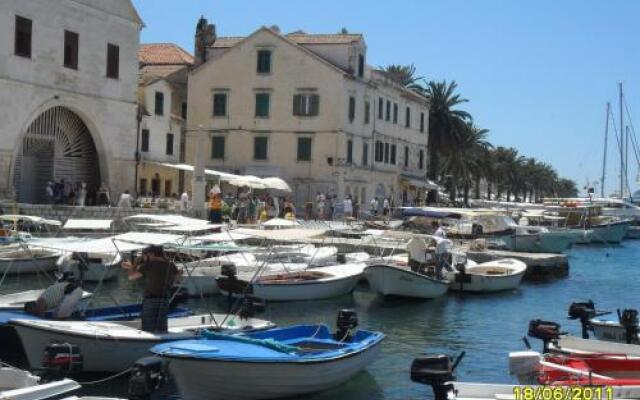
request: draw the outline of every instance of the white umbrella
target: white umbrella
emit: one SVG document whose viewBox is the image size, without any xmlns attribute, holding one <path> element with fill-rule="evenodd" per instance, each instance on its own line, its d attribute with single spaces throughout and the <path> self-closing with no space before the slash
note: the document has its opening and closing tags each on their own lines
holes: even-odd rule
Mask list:
<svg viewBox="0 0 640 400">
<path fill-rule="evenodd" d="M 262 181 L 269 189 L 282 190 L 280 191 L 292 192 L 292 190 L 290 186 L 282 179 L 277 177 L 270 177 L 268 178 L 263 178 Z"/>
<path fill-rule="evenodd" d="M 228 180 L 227 183 L 236 186 L 241 187 L 246 186 L 250 187 L 254 189 L 264 189 L 267 187 L 260 178 L 253 176 L 239 176 L 235 178 Z"/>
</svg>

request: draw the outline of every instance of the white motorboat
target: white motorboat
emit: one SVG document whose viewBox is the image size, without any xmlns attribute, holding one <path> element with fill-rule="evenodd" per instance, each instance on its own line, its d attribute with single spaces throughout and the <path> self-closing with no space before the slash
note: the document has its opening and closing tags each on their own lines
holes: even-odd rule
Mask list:
<svg viewBox="0 0 640 400">
<path fill-rule="evenodd" d="M 449 273 L 449 289 L 454 291 L 473 292 L 493 292 L 517 289 L 526 271 L 527 267 L 524 262 L 514 259 L 507 258 L 473 265 L 466 264 L 465 268 L 457 269 Z"/>
<path fill-rule="evenodd" d="M 271 322 L 254 318 L 242 319 L 236 316 L 227 316 L 223 314 L 208 314 L 179 318 L 168 319 L 169 328 L 167 333 L 159 334 L 151 333 L 140 330 L 140 321 L 97 322 L 81 321 L 12 320 L 9 323 L 14 327 L 24 347 L 30 368 L 40 368 L 44 350 L 50 343 L 68 343 L 76 345 L 83 357 L 82 371 L 87 372 L 119 372 L 131 367 L 138 359 L 147 356 L 150 347 L 164 342 L 195 338 L 202 329 L 220 329 L 231 332 L 252 331 L 270 328 L 274 326 Z"/>
<path fill-rule="evenodd" d="M 4 295 L 0 295 L 0 311 L 17 310 L 23 310 L 26 303 L 36 301 L 45 290 L 46 289 L 37 289 L 8 294 Z M 77 308 L 80 309 L 86 305 L 88 300 L 91 298 L 93 294 L 89 292 L 83 291 L 82 299 L 78 304 Z"/>
<path fill-rule="evenodd" d="M 640 357 L 640 346 L 636 344 L 617 343 L 609 341 L 592 339 L 585 339 L 574 336 L 566 335 L 562 335 L 556 340 L 549 343 L 549 350 L 561 353 L 580 354 L 624 354 L 626 355 Z"/>
<path fill-rule="evenodd" d="M 79 389 L 80 385 L 76 382 L 69 379 L 65 379 L 48 383 L 40 383 L 40 377 L 31 374 L 30 372 L 11 367 L 0 367 L 0 399 L 5 400 L 38 400 L 57 399 L 61 396 Z"/>
<path fill-rule="evenodd" d="M 56 270 L 56 262 L 59 257 L 59 252 L 33 248 L 22 247 L 10 251 L 0 252 L 0 275 L 9 274 L 28 274 L 50 272 Z"/>
<path fill-rule="evenodd" d="M 242 274 L 238 277 L 230 277 L 226 276 L 217 280 L 221 292 L 226 295 L 231 294 L 237 296 L 247 292 L 254 296 L 267 301 L 300 301 L 324 299 L 345 295 L 352 292 L 361 277 L 366 266 L 364 262 L 333 265 L 325 267 L 311 268 L 300 271 L 284 272 L 275 274 L 267 272 L 254 279 L 253 273 Z"/>
<path fill-rule="evenodd" d="M 116 278 L 120 271 L 120 266 L 122 258 L 120 253 L 105 254 L 93 253 L 85 253 L 80 257 L 74 257 L 72 253 L 66 253 L 57 260 L 57 264 L 60 272 L 71 272 L 78 280 L 92 282 L 106 281 Z"/>
<path fill-rule="evenodd" d="M 446 279 L 437 279 L 434 266 L 429 269 L 414 270 L 407 265 L 400 265 L 392 263 L 385 264 L 376 264 L 368 266 L 365 270 L 365 276 L 371 288 L 376 292 L 385 296 L 395 296 L 410 297 L 428 299 L 435 298 L 443 295 L 447 292 L 448 282 Z"/>
</svg>

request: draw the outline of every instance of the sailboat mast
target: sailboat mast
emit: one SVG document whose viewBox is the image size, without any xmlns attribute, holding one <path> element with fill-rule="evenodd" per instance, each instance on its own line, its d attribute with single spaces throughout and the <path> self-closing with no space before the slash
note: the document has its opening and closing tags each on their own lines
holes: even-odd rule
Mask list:
<svg viewBox="0 0 640 400">
<path fill-rule="evenodd" d="M 624 137 L 624 132 L 623 109 L 623 96 L 622 81 L 619 84 L 619 95 L 620 117 L 620 199 L 624 198 Z"/>
<path fill-rule="evenodd" d="M 606 104 L 606 120 L 605 129 L 604 142 L 603 163 L 601 181 L 601 197 L 605 198 L 605 187 L 606 169 L 607 157 L 608 135 L 609 122 L 610 110 L 610 104 L 608 101 Z"/>
<path fill-rule="evenodd" d="M 628 165 L 629 145 L 630 129 L 628 124 L 626 127 L 626 133 L 625 154 L 625 184 L 627 188 L 629 195 L 631 195 L 628 178 Z"/>
</svg>

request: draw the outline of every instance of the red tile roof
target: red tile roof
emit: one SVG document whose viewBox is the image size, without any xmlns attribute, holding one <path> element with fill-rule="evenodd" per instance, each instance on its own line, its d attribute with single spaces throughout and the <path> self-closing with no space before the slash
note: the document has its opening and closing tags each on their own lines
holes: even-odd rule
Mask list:
<svg viewBox="0 0 640 400">
<path fill-rule="evenodd" d="M 192 55 L 177 45 L 172 43 L 155 43 L 153 44 L 141 44 L 138 54 L 140 65 L 186 65 L 195 63 Z"/>
</svg>

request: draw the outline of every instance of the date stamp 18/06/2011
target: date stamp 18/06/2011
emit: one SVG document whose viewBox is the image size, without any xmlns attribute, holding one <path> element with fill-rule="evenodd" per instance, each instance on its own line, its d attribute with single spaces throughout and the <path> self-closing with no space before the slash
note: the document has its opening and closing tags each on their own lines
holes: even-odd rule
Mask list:
<svg viewBox="0 0 640 400">
<path fill-rule="evenodd" d="M 541 385 L 539 386 L 517 386 L 513 388 L 513 394 L 516 400 L 613 400 L 613 388 L 609 386 L 547 386 Z"/>
</svg>

